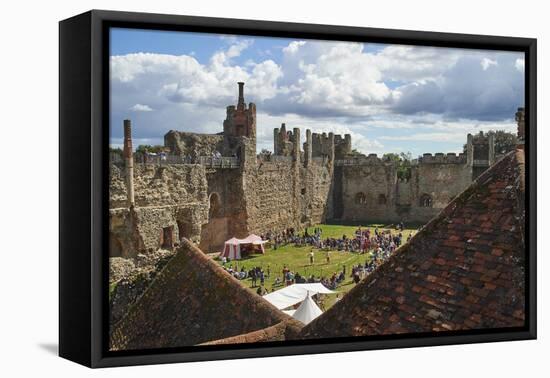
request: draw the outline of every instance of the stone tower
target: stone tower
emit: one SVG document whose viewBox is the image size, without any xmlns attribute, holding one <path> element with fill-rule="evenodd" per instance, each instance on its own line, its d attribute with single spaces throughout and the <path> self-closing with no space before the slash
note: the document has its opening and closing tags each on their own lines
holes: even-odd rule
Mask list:
<svg viewBox="0 0 550 378">
<path fill-rule="evenodd" d="M 515 117 L 517 124 L 517 131 L 518 145 L 520 148 L 524 146 L 525 140 L 525 110 L 523 107 L 519 107 L 517 113 L 516 111 Z"/>
<path fill-rule="evenodd" d="M 256 106 L 253 102 L 247 106 L 244 100 L 244 82 L 238 82 L 238 87 L 239 89 L 237 106 L 231 105 L 226 108 L 227 112 L 227 116 L 223 123 L 225 136 L 233 136 L 238 137 L 245 136 L 255 141 L 256 137 Z"/>
<path fill-rule="evenodd" d="M 481 130 L 477 135 L 467 134 L 467 165 L 472 167 L 472 180 L 476 179 L 477 177 L 495 163 L 495 147 L 494 134 L 484 134 Z"/>
</svg>

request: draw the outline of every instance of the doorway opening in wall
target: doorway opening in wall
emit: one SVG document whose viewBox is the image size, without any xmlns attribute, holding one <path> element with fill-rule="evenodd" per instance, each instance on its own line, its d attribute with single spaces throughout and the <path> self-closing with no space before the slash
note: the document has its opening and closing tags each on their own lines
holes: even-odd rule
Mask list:
<svg viewBox="0 0 550 378">
<path fill-rule="evenodd" d="M 112 234 L 111 234 L 109 239 L 110 239 L 109 247 L 110 257 L 123 257 L 123 251 L 122 244 L 118 238 Z"/>
<path fill-rule="evenodd" d="M 173 226 L 168 226 L 170 227 L 165 227 L 162 229 L 161 236 L 161 242 L 160 244 L 162 249 L 170 249 L 172 248 L 174 243 L 173 238 Z"/>
<path fill-rule="evenodd" d="M 221 214 L 221 202 L 220 197 L 218 193 L 215 192 L 210 195 L 209 206 L 209 219 L 216 218 L 220 216 Z"/>
<path fill-rule="evenodd" d="M 190 223 L 182 221 L 183 220 L 178 220 L 177 223 L 178 231 L 178 235 L 180 240 L 185 237 L 185 238 L 189 238 L 191 234 L 191 227 Z"/>
</svg>

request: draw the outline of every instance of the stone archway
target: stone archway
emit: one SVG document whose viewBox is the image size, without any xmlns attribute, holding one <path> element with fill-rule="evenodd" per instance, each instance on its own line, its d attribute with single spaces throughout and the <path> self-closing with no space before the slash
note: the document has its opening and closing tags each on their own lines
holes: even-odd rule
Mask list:
<svg viewBox="0 0 550 378">
<path fill-rule="evenodd" d="M 209 199 L 209 220 L 213 218 L 218 218 L 222 216 L 222 206 L 220 197 L 218 193 L 214 192 L 210 194 Z"/>
<path fill-rule="evenodd" d="M 167 227 L 163 227 L 161 231 L 160 238 L 160 247 L 163 249 L 172 249 L 174 245 L 174 231 L 173 226 L 169 226 Z"/>
<path fill-rule="evenodd" d="M 225 241 L 228 237 L 228 218 L 224 216 L 223 204 L 220 195 L 216 192 L 212 192 L 209 197 L 209 216 L 208 223 L 202 226 L 200 248 L 206 252 L 211 252 L 220 251 L 223 246 Z"/>
</svg>

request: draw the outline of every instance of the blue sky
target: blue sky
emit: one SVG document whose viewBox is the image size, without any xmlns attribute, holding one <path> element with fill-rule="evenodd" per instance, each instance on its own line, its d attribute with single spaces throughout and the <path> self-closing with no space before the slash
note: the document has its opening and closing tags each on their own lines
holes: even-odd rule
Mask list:
<svg viewBox="0 0 550 378">
<path fill-rule="evenodd" d="M 163 144 L 163 135 L 170 130 L 215 133 L 221 131 L 226 105 L 235 104 L 237 99 L 237 81 L 245 81 L 245 100 L 257 104 L 258 151 L 263 148 L 272 149 L 272 130 L 283 122 L 289 127 L 310 128 L 314 132 L 351 133 L 353 146 L 363 153 L 410 152 L 414 155 L 430 152 L 459 152 L 465 142 L 467 133 L 500 129 L 514 131 L 514 113 L 524 102 L 523 53 L 408 46 L 290 39 L 128 29 L 111 29 L 111 145 L 118 146 L 122 143 L 122 119 L 132 119 L 134 144 Z"/>
</svg>

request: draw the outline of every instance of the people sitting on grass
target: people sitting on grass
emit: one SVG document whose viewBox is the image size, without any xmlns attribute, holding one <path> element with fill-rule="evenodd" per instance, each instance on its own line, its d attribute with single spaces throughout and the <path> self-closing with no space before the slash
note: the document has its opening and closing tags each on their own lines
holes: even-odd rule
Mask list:
<svg viewBox="0 0 550 378">
<path fill-rule="evenodd" d="M 381 249 L 386 254 L 390 254 L 402 244 L 404 224 L 401 221 L 396 228 L 397 232 L 389 230 L 380 230 L 376 227 L 372 233 L 369 228 L 363 229 L 360 225 L 351 238 L 343 234 L 341 238 L 322 238 L 322 228 L 315 227 L 312 231 L 306 228 L 302 234 L 298 233 L 292 228 L 284 230 L 280 233 L 269 232 L 261 235 L 262 239 L 269 240 L 275 250 L 281 246 L 288 244 L 292 244 L 297 247 L 309 246 L 326 251 L 341 251 L 357 253 L 367 253 Z M 313 250 L 308 256 L 310 265 L 314 264 Z M 327 265 L 330 261 L 330 257 L 326 256 Z M 412 237 L 409 234 L 407 241 Z"/>
</svg>

